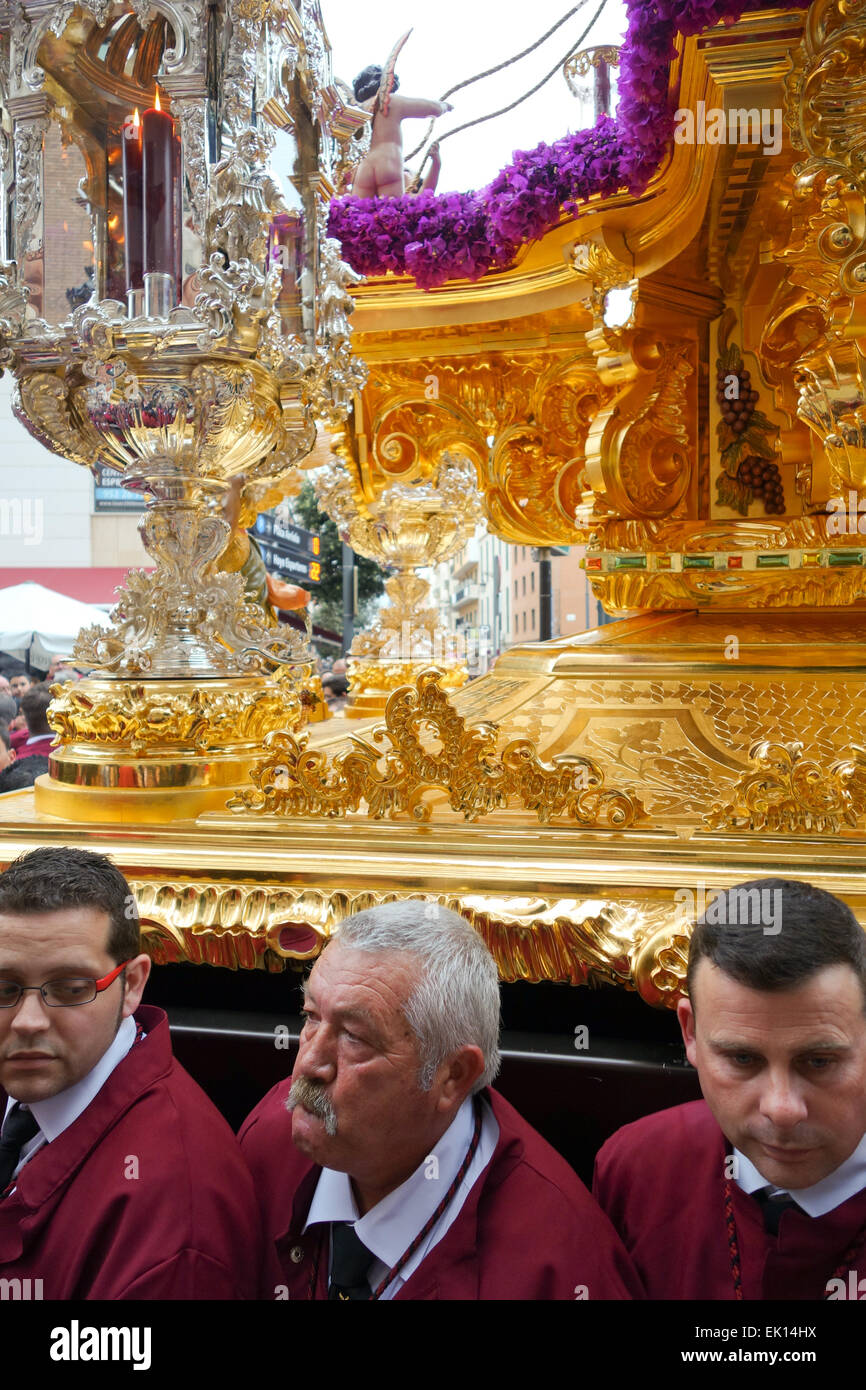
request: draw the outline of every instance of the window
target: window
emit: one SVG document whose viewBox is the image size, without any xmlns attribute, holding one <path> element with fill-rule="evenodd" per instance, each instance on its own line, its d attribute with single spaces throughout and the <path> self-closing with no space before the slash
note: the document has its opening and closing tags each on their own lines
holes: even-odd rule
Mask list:
<svg viewBox="0 0 866 1390">
<path fill-rule="evenodd" d="M 516 577 L 514 580 L 514 596 L 518 598 L 518 581 Z"/>
<path fill-rule="evenodd" d="M 526 594 L 526 578 L 525 573 L 522 577 L 522 593 L 524 597 Z"/>
<path fill-rule="evenodd" d="M 531 573 L 531 591 L 534 592 L 535 590 L 535 573 L 534 569 Z"/>
<path fill-rule="evenodd" d="M 533 608 L 532 611 L 531 621 L 531 625 L 534 632 L 536 623 L 535 614 L 535 608 Z"/>
<path fill-rule="evenodd" d="M 523 616 L 523 631 L 526 632 L 527 622 L 527 615 L 524 609 Z"/>
</svg>

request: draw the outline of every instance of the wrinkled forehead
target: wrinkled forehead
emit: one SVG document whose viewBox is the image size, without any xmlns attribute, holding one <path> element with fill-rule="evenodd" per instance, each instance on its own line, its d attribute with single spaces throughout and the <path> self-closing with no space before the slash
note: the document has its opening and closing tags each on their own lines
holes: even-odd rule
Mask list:
<svg viewBox="0 0 866 1390">
<path fill-rule="evenodd" d="M 365 950 L 341 941 L 338 934 L 323 950 L 305 983 L 305 994 L 321 1008 L 365 1009 L 385 1023 L 393 1021 L 403 1027 L 405 1006 L 418 981 L 419 967 L 417 960 L 406 952 L 375 950 Z"/>
</svg>

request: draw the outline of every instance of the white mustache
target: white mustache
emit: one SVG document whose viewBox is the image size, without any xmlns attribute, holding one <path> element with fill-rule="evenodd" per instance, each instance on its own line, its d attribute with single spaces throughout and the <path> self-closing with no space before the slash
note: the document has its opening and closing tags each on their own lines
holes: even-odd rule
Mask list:
<svg viewBox="0 0 866 1390">
<path fill-rule="evenodd" d="M 337 1132 L 337 1117 L 333 1106 L 320 1084 L 311 1081 L 307 1078 L 301 1076 L 293 1082 L 285 1107 L 291 1112 L 299 1105 L 323 1122 L 328 1137 L 334 1137 Z"/>
</svg>

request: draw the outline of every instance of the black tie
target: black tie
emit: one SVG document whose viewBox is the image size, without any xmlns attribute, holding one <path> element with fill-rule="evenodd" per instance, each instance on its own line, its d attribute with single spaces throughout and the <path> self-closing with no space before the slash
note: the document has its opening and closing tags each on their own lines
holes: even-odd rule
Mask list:
<svg viewBox="0 0 866 1390">
<path fill-rule="evenodd" d="M 331 1275 L 328 1300 L 370 1300 L 371 1290 L 366 1278 L 367 1273 L 375 1258 L 356 1234 L 353 1224 L 341 1222 L 332 1224 L 332 1254 Z"/>
<path fill-rule="evenodd" d="M 22 1108 L 17 1101 L 7 1116 L 0 1133 L 0 1196 L 4 1193 L 11 1180 L 20 1159 L 21 1151 L 28 1141 L 36 1135 L 39 1129 L 39 1125 L 31 1110 Z"/>
<path fill-rule="evenodd" d="M 772 1192 L 765 1189 L 754 1194 L 762 1210 L 765 1231 L 774 1236 L 778 1235 L 781 1216 L 784 1211 L 798 1206 L 795 1200 L 787 1193 L 782 1191 Z"/>
</svg>

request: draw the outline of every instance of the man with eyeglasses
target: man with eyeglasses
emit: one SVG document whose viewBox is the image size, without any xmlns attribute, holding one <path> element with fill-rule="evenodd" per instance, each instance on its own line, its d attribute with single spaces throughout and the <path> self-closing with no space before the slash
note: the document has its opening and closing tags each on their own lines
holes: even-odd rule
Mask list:
<svg viewBox="0 0 866 1390">
<path fill-rule="evenodd" d="M 1 1279 L 40 1279 L 43 1299 L 244 1299 L 258 1296 L 262 1252 L 258 1213 L 251 1179 L 233 1134 L 210 1101 L 172 1056 L 167 1017 L 162 1010 L 140 1004 L 151 962 L 141 951 L 138 913 L 126 880 L 106 858 L 77 849 L 45 847 L 20 858 L 0 876 L 0 1087 L 0 1270 Z"/>
</svg>

